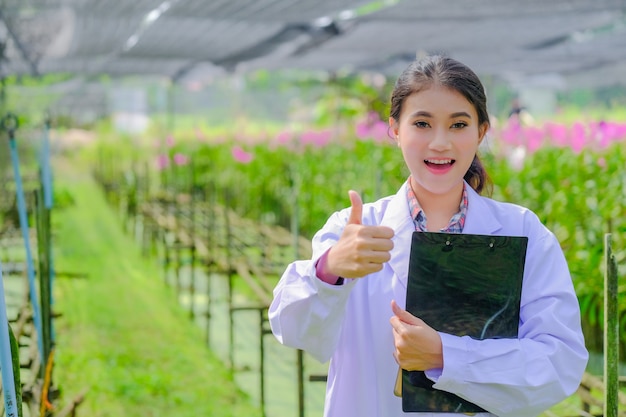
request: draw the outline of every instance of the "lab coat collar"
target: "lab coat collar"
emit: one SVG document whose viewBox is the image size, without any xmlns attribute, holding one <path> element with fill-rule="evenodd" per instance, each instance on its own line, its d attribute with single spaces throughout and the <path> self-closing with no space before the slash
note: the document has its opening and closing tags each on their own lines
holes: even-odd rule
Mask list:
<svg viewBox="0 0 626 417">
<path fill-rule="evenodd" d="M 469 184 L 465 183 L 465 186 L 468 198 L 468 210 L 466 216 L 465 225 L 463 231 L 464 234 L 495 234 L 504 227 L 498 220 L 498 218 L 487 198 L 481 197 Z"/>
<path fill-rule="evenodd" d="M 399 297 L 406 292 L 410 248 L 412 237 L 415 227 L 410 215 L 406 193 L 407 182 L 405 182 L 396 194 L 389 202 L 380 225 L 391 227 L 395 233 L 393 239 L 394 247 L 390 252 L 391 257 L 389 264 L 398 279 L 394 281 L 394 291 L 397 292 L 398 300 L 404 300 L 404 296 Z M 482 197 L 466 183 L 465 185 L 468 198 L 468 209 L 463 233 L 472 234 L 495 234 L 502 226 L 486 199 Z"/>
</svg>

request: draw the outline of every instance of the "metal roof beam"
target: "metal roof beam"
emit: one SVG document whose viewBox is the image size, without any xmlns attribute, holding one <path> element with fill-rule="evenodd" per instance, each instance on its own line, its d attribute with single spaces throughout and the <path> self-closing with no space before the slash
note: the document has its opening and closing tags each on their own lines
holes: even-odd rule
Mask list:
<svg viewBox="0 0 626 417">
<path fill-rule="evenodd" d="M 0 8 L 0 19 L 4 24 L 10 37 L 13 41 L 16 47 L 20 53 L 22 57 L 28 65 L 31 71 L 31 76 L 38 76 L 40 75 L 37 67 L 37 63 L 31 58 L 26 48 L 18 36 L 13 29 L 11 24 L 6 18 L 2 10 Z"/>
</svg>

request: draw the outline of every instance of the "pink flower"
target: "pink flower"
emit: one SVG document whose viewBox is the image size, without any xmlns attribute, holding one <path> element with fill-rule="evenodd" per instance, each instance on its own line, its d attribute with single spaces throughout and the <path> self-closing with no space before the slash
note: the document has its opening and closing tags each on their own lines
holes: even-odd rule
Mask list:
<svg viewBox="0 0 626 417">
<path fill-rule="evenodd" d="M 329 129 L 319 131 L 311 130 L 304 132 L 300 135 L 300 143 L 305 146 L 310 145 L 320 148 L 325 146 L 332 140 L 333 132 Z"/>
<path fill-rule="evenodd" d="M 369 126 L 367 122 L 358 122 L 355 127 L 355 133 L 358 139 L 365 139 L 369 138 L 369 134 L 370 130 Z"/>
<path fill-rule="evenodd" d="M 313 130 L 303 132 L 300 137 L 300 142 L 305 145 L 311 144 L 316 142 L 317 138 L 317 132 Z"/>
<path fill-rule="evenodd" d="M 282 146 L 286 145 L 290 143 L 292 139 L 292 133 L 289 131 L 283 131 L 276 135 L 276 136 L 274 140 L 277 145 Z"/>
<path fill-rule="evenodd" d="M 574 152 L 577 153 L 581 152 L 584 147 L 586 143 L 586 134 L 584 125 L 581 123 L 576 123 L 572 126 L 571 139 L 571 147 Z"/>
<path fill-rule="evenodd" d="M 568 140 L 568 128 L 563 125 L 549 122 L 544 125 L 544 128 L 549 139 L 551 139 L 553 145 L 560 147 L 567 146 Z"/>
<path fill-rule="evenodd" d="M 535 127 L 527 127 L 524 132 L 526 139 L 526 145 L 529 153 L 532 153 L 539 149 L 543 145 L 544 134 L 543 130 Z"/>
<path fill-rule="evenodd" d="M 171 148 L 174 144 L 174 137 L 172 135 L 168 135 L 165 140 L 165 142 L 166 146 Z"/>
<path fill-rule="evenodd" d="M 180 166 L 186 165 L 189 161 L 189 157 L 185 155 L 180 153 L 176 153 L 173 157 L 173 161 L 175 165 Z"/>
<path fill-rule="evenodd" d="M 281 147 L 289 147 L 293 143 L 293 139 L 291 131 L 283 131 L 279 133 L 273 138 L 269 142 L 269 149 L 274 150 Z"/>
<path fill-rule="evenodd" d="M 619 124 L 614 123 L 612 124 L 614 131 L 614 136 L 616 140 L 622 140 L 626 139 L 626 125 L 625 123 Z"/>
<path fill-rule="evenodd" d="M 504 127 L 501 132 L 502 140 L 507 143 L 513 145 L 518 145 L 519 143 L 520 129 L 520 125 L 516 123 L 508 122 Z"/>
<path fill-rule="evenodd" d="M 316 147 L 321 148 L 327 145 L 331 140 L 333 136 L 332 131 L 328 129 L 324 130 L 306 132 L 302 137 L 302 142 L 305 144 L 310 144 Z"/>
<path fill-rule="evenodd" d="M 169 167 L 170 162 L 169 157 L 167 154 L 160 154 L 157 156 L 156 163 L 157 169 L 161 171 Z"/>
<path fill-rule="evenodd" d="M 610 122 L 600 121 L 597 125 L 598 134 L 600 147 L 604 148 L 609 146 L 613 142 L 625 139 L 626 137 L 626 124 L 621 124 Z"/>
<path fill-rule="evenodd" d="M 204 133 L 200 127 L 195 127 L 194 129 L 196 137 L 199 141 L 205 141 L 207 140 L 207 136 Z"/>
<path fill-rule="evenodd" d="M 370 131 L 371 137 L 376 141 L 381 143 L 390 140 L 389 131 L 389 124 L 382 121 L 378 121 L 372 125 Z"/>
<path fill-rule="evenodd" d="M 253 156 L 251 153 L 247 152 L 238 145 L 234 145 L 231 151 L 233 157 L 237 162 L 245 164 L 249 163 L 253 160 Z"/>
<path fill-rule="evenodd" d="M 358 139 L 373 139 L 378 142 L 383 142 L 389 139 L 388 131 L 389 127 L 387 123 L 381 121 L 377 113 L 375 112 L 369 112 L 364 121 L 356 122 L 355 129 L 355 133 Z"/>
</svg>

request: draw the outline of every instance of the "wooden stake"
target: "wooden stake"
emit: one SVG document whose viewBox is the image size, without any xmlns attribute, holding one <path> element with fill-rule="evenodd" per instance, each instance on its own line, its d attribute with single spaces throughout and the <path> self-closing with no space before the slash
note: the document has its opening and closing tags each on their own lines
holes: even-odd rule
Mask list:
<svg viewBox="0 0 626 417">
<path fill-rule="evenodd" d="M 604 410 L 603 416 L 607 417 L 618 417 L 618 393 L 619 387 L 618 364 L 618 330 L 618 312 L 617 308 L 618 298 L 617 271 L 617 266 L 616 261 L 612 252 L 611 241 L 611 233 L 605 234 L 605 258 L 606 266 L 604 284 L 604 376 L 605 393 Z"/>
</svg>

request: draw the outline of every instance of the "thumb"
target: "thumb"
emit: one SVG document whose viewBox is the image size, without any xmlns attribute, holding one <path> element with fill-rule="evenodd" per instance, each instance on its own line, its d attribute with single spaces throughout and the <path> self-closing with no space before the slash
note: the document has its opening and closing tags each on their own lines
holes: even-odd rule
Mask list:
<svg viewBox="0 0 626 417">
<path fill-rule="evenodd" d="M 391 303 L 392 311 L 402 322 L 413 325 L 421 325 L 422 321 L 407 311 L 399 307 L 395 301 L 396 300 L 392 300 Z"/>
<path fill-rule="evenodd" d="M 354 190 L 350 190 L 349 195 L 351 203 L 351 210 L 350 215 L 348 220 L 348 224 L 361 224 L 362 222 L 363 203 L 361 198 L 359 194 Z"/>
</svg>

